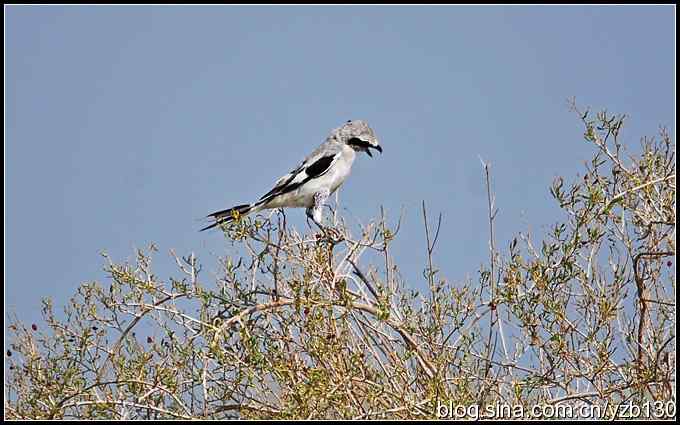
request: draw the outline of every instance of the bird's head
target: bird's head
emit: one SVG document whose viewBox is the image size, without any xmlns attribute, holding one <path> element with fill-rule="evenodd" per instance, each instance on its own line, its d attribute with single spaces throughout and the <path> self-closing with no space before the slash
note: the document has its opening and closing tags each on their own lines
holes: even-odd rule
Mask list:
<svg viewBox="0 0 680 425">
<path fill-rule="evenodd" d="M 382 149 L 374 132 L 365 121 L 359 120 L 350 120 L 333 131 L 333 135 L 339 142 L 347 145 L 358 152 L 365 152 L 372 157 L 372 155 L 369 149 L 374 149 L 382 153 Z"/>
</svg>

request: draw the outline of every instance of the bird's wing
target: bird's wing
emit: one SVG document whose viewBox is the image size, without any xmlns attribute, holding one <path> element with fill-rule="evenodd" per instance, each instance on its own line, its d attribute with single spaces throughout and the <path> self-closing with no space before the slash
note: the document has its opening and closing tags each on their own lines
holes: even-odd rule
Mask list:
<svg viewBox="0 0 680 425">
<path fill-rule="evenodd" d="M 313 178 L 317 178 L 325 174 L 341 156 L 342 150 L 337 146 L 325 143 L 318 148 L 297 167 L 289 173 L 279 178 L 275 184 L 274 188 L 260 198 L 260 202 L 265 202 L 276 196 L 290 192 L 296 189 Z"/>
</svg>

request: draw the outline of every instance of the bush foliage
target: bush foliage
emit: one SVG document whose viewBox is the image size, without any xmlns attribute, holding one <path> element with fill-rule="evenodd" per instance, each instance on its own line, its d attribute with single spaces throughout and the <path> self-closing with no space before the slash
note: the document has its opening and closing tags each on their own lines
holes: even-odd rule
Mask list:
<svg viewBox="0 0 680 425">
<path fill-rule="evenodd" d="M 44 323 L 28 326 L 10 316 L 5 369 L 5 416 L 9 419 L 170 419 L 437 418 L 442 405 L 481 406 L 503 403 L 513 406 L 611 406 L 622 403 L 675 402 L 675 379 L 675 147 L 668 132 L 662 129 L 656 138 L 643 138 L 638 155 L 627 153 L 620 140 L 625 117 L 574 109 L 584 126 L 584 137 L 595 149 L 582 174 L 568 181 L 558 177 L 549 190 L 565 214 L 541 242 L 522 232 L 498 249 L 493 234 L 495 208 L 486 169 L 489 211 L 490 256 L 475 282 L 450 282 L 431 262 L 438 235 L 423 205 L 428 258 L 422 293 L 406 286 L 390 255 L 390 247 L 398 237 L 399 225 L 391 226 L 383 215 L 355 233 L 334 213 L 327 231 L 302 234 L 286 225 L 284 214 L 242 218 L 222 230 L 228 242 L 240 248 L 242 255 L 221 259 L 216 281 L 205 274 L 194 255 L 175 256 L 179 276 L 164 282 L 152 272 L 153 246 L 137 252 L 134 263 L 120 263 L 107 258 L 108 282 L 83 284 L 61 314 L 56 314 L 49 299 L 43 302 Z M 368 251 L 377 261 L 364 260 Z M 603 410 L 601 416 L 612 417 L 611 411 Z"/>
</svg>

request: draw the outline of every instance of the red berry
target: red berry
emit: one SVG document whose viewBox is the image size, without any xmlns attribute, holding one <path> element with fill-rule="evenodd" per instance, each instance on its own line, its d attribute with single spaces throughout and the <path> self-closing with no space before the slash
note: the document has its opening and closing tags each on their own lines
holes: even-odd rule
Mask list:
<svg viewBox="0 0 680 425">
<path fill-rule="evenodd" d="M 672 261 L 669 260 L 667 263 L 668 268 L 669 267 L 672 267 L 672 263 L 673 265 Z"/>
<path fill-rule="evenodd" d="M 150 336 L 148 337 L 147 338 L 147 343 L 151 344 L 153 341 L 153 340 Z"/>
<path fill-rule="evenodd" d="M 37 331 L 37 326 L 36 324 L 32 324 L 31 328 L 32 328 L 33 331 Z"/>
</svg>

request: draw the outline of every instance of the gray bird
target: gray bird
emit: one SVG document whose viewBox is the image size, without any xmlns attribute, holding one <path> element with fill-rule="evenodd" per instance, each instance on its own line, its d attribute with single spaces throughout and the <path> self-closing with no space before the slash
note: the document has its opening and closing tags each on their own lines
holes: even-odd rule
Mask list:
<svg viewBox="0 0 680 425">
<path fill-rule="evenodd" d="M 201 231 L 232 221 L 236 215 L 242 216 L 262 210 L 287 207 L 305 207 L 307 216 L 321 227 L 322 209 L 328 197 L 340 187 L 349 175 L 357 152 L 364 152 L 371 156 L 370 148 L 375 149 L 382 153 L 382 149 L 375 134 L 364 120 L 349 120 L 342 126 L 333 130 L 324 142 L 308 156 L 292 171 L 278 179 L 273 188 L 254 203 L 239 205 L 210 214 L 206 217 L 216 220 Z"/>
</svg>

